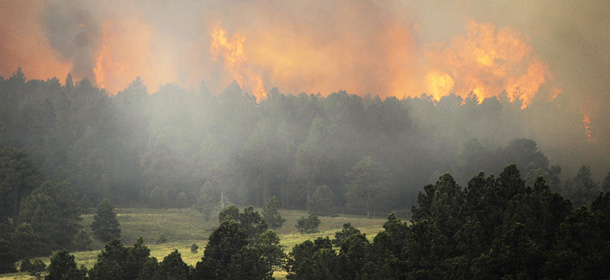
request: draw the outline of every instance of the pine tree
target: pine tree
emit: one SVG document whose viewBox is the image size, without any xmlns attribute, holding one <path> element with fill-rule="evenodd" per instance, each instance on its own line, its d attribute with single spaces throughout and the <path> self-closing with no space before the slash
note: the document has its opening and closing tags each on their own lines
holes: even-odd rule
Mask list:
<svg viewBox="0 0 610 280">
<path fill-rule="evenodd" d="M 51 259 L 48 269 L 48 274 L 45 279 L 52 280 L 76 280 L 85 279 L 86 271 L 85 267 L 78 268 L 76 263 L 74 259 L 74 255 L 69 254 L 66 250 L 61 250 L 54 255 Z"/>
<path fill-rule="evenodd" d="M 113 209 L 113 207 L 107 199 L 105 199 L 98 205 L 97 212 L 91 225 L 91 229 L 95 237 L 99 239 L 104 242 L 107 242 L 111 240 L 120 238 L 121 231 L 119 227 L 120 226 Z"/>
<path fill-rule="evenodd" d="M 276 229 L 281 227 L 286 220 L 280 215 L 279 210 L 280 204 L 278 199 L 274 196 L 269 199 L 269 200 L 263 209 L 263 218 L 269 227 L 273 229 Z"/>
<path fill-rule="evenodd" d="M 0 273 L 7 273 L 16 272 L 15 261 L 16 263 L 17 259 L 14 254 L 10 247 L 10 243 L 6 240 L 0 239 Z"/>
</svg>

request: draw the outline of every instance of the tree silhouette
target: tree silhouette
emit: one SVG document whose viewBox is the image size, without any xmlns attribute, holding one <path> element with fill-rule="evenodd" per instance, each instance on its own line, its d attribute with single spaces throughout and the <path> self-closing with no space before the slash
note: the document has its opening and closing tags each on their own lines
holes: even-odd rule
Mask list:
<svg viewBox="0 0 610 280">
<path fill-rule="evenodd" d="M 97 212 L 90 227 L 95 237 L 96 237 L 102 241 L 107 242 L 113 239 L 120 238 L 121 232 L 120 225 L 118 221 L 114 212 L 113 207 L 107 199 L 105 199 L 97 206 Z"/>
</svg>

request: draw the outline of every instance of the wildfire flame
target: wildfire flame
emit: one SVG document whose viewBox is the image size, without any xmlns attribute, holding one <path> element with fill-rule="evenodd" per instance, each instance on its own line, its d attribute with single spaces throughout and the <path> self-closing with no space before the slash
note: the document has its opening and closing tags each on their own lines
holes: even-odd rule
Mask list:
<svg viewBox="0 0 610 280">
<path fill-rule="evenodd" d="M 596 139 L 592 136 L 593 134 L 590 118 L 587 115 L 583 114 L 583 122 L 585 130 L 585 134 L 588 142 L 591 143 L 596 142 Z"/>
<path fill-rule="evenodd" d="M 108 43 L 110 34 L 109 35 L 109 30 L 113 24 L 109 21 L 105 21 L 103 25 L 102 38 L 102 47 L 96 59 L 96 66 L 93 70 L 96 79 L 96 83 L 98 87 L 103 88 L 107 87 L 105 78 L 105 74 L 107 70 L 107 66 L 111 60 L 111 47 Z"/>
<path fill-rule="evenodd" d="M 154 90 L 163 83 L 174 82 L 178 80 L 177 72 L 173 66 L 156 44 L 152 44 L 156 34 L 152 27 L 136 17 L 133 18 L 108 18 L 103 21 L 101 46 L 95 56 L 95 66 L 93 70 L 95 81 L 98 87 L 108 89 L 110 94 L 114 94 L 128 86 L 138 75 Z"/>
<path fill-rule="evenodd" d="M 212 19 L 204 24 L 191 20 L 189 28 L 172 29 L 171 22 L 140 14 L 138 9 L 126 3 L 125 12 L 117 12 L 109 7 L 87 21 L 88 36 L 102 36 L 88 41 L 87 50 L 90 54 L 63 61 L 48 44 L 38 44 L 45 36 L 41 33 L 11 35 L 10 21 L 0 19 L 0 33 L 9 38 L 15 37 L 16 47 L 8 48 L 9 43 L 0 44 L 0 54 L 4 57 L 19 57 L 4 68 L 0 65 L 1 75 L 9 75 L 21 65 L 29 78 L 65 77 L 70 68 L 75 69 L 75 59 L 91 59 L 79 65 L 90 67 L 74 78 L 88 78 L 112 94 L 124 89 L 139 75 L 153 93 L 161 84 L 175 82 L 187 87 L 195 87 L 202 80 L 216 92 L 220 92 L 232 79 L 259 101 L 266 99 L 265 85 L 277 86 L 282 92 L 328 94 L 343 89 L 351 94 L 405 97 L 419 97 L 423 92 L 437 100 L 452 93 L 464 97 L 474 95 L 481 103 L 486 97 L 499 96 L 504 92 L 510 102 L 520 102 L 523 109 L 530 104 L 540 88 L 552 78 L 547 66 L 529 44 L 526 36 L 508 27 L 498 28 L 492 23 L 466 22 L 466 32 L 455 36 L 444 45 L 421 40 L 425 35 L 417 22 L 390 16 L 381 9 L 368 20 L 362 20 L 378 5 L 370 4 L 349 4 L 340 11 L 342 21 L 321 22 L 279 18 L 275 21 L 256 21 L 256 27 L 234 21 L 224 22 L 229 32 L 221 25 L 222 15 L 217 18 L 213 13 L 201 12 Z M 65 21 L 85 28 L 83 21 Z M 35 55 L 16 54 L 18 48 Z M 549 88 L 553 99 L 560 91 Z M 12 12 L 0 11 L 0 15 L 11 16 Z M 17 19 L 28 17 L 24 10 Z M 65 33 L 57 32 L 56 37 L 64 38 Z M 30 70 L 32 64 L 43 70 Z M 48 69 L 56 73 L 38 73 Z M 37 8 L 34 2 L 30 2 L 32 10 Z M 39 36 L 36 41 L 27 36 Z M 74 16 L 86 14 L 75 11 Z M 80 32 L 82 28 L 71 28 Z M 37 54 L 45 54 L 43 59 Z"/>
<path fill-rule="evenodd" d="M 221 27 L 219 23 L 213 28 L 212 35 L 212 41 L 210 51 L 215 61 L 221 58 L 225 66 L 231 73 L 239 85 L 245 90 L 254 94 L 258 102 L 267 98 L 267 94 L 265 90 L 262 78 L 251 68 L 246 63 L 247 56 L 244 51 L 244 43 L 246 38 L 237 33 L 233 34 L 230 40 L 227 37 L 226 30 Z"/>
<path fill-rule="evenodd" d="M 455 38 L 449 46 L 427 51 L 426 55 L 432 60 L 432 68 L 426 76 L 426 86 L 429 94 L 437 99 L 453 92 L 457 95 L 466 96 L 473 93 L 481 103 L 484 98 L 498 95 L 505 90 L 510 101 L 521 100 L 523 109 L 530 103 L 533 97 L 550 76 L 547 66 L 533 53 L 532 49 L 517 32 L 509 28 L 496 29 L 494 24 L 489 23 L 485 24 L 470 21 L 467 27 L 467 35 Z"/>
</svg>

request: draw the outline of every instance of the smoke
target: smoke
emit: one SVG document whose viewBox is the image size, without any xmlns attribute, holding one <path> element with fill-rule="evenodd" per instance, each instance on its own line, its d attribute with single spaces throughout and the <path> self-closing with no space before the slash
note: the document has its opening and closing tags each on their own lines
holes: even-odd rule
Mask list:
<svg viewBox="0 0 610 280">
<path fill-rule="evenodd" d="M 95 77 L 93 71 L 95 67 L 95 59 L 94 55 L 98 52 L 100 46 L 101 36 L 101 27 L 98 20 L 94 15 L 93 10 L 77 1 L 65 1 L 63 2 L 55 2 L 49 3 L 41 12 L 42 25 L 46 36 L 50 45 L 61 60 L 72 64 L 71 72 L 75 78 L 80 79 L 87 78 L 95 82 Z"/>
<path fill-rule="evenodd" d="M 528 136 L 536 139 L 552 161 L 564 165 L 578 165 L 594 161 L 601 167 L 610 157 L 610 80 L 607 76 L 610 71 L 610 1 L 567 2 L 547 1 L 381 1 L 183 1 L 171 2 L 162 0 L 104 1 L 50 0 L 41 4 L 37 1 L 6 1 L 0 4 L 0 35 L 9 39 L 0 41 L 0 75 L 8 76 L 21 65 L 29 78 L 64 77 L 69 70 L 77 79 L 87 78 L 113 95 L 139 76 L 153 93 L 165 83 L 176 83 L 187 88 L 197 88 L 202 81 L 212 92 L 220 92 L 234 80 L 252 94 L 278 87 L 281 92 L 327 94 L 340 90 L 353 94 L 407 97 L 416 97 L 425 93 L 438 100 L 452 92 L 465 98 L 472 92 L 481 103 L 485 97 L 498 96 L 523 104 Z M 243 53 L 238 64 L 227 64 L 230 52 L 214 51 L 214 31 L 221 29 L 227 41 L 239 37 Z"/>
</svg>

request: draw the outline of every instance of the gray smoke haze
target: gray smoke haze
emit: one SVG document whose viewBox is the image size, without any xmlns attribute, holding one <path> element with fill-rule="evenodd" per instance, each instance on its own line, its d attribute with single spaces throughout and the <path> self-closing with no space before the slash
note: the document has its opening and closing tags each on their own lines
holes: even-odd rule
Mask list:
<svg viewBox="0 0 610 280">
<path fill-rule="evenodd" d="M 73 1 L 66 1 L 62 2 L 49 3 L 41 12 L 41 16 L 44 28 L 44 32 L 47 37 L 49 43 L 60 59 L 72 63 L 72 68 L 71 73 L 78 79 L 88 78 L 95 83 L 95 76 L 93 72 L 95 65 L 93 54 L 97 52 L 100 47 L 102 31 L 99 23 L 99 19 L 96 19 L 93 14 L 95 10 L 90 7 L 84 6 L 85 2 Z"/>
<path fill-rule="evenodd" d="M 517 31 L 547 67 L 552 78 L 543 83 L 532 103 L 523 110 L 523 118 L 514 120 L 511 127 L 493 137 L 492 145 L 504 145 L 514 137 L 528 137 L 536 140 L 553 163 L 564 167 L 563 176 L 571 176 L 581 164 L 590 164 L 596 177 L 603 176 L 610 159 L 610 7 L 608 1 L 442 1 L 203 1 L 88 1 L 57 0 L 44 2 L 43 8 L 26 1 L 22 5 L 39 9 L 40 27 L 57 59 L 71 64 L 71 72 L 78 78 L 88 78 L 95 82 L 96 56 L 103 47 L 104 22 L 111 22 L 112 56 L 106 60 L 104 82 L 97 82 L 115 92 L 125 87 L 139 75 L 153 92 L 160 85 L 174 82 L 191 89 L 198 87 L 201 81 L 214 92 L 220 92 L 239 75 L 247 76 L 253 74 L 260 76 L 266 90 L 277 86 L 281 92 L 297 93 L 302 92 L 327 94 L 344 88 L 349 94 L 409 97 L 419 96 L 426 91 L 422 81 L 431 63 L 424 51 L 434 47 L 450 46 L 455 38 L 467 34 L 467 22 L 494 23 L 496 30 L 507 28 Z M 218 25 L 225 29 L 228 42 L 236 33 L 244 37 L 245 58 L 237 70 L 230 70 L 226 64 L 229 58 L 209 53 L 214 27 Z M 13 25 L 24 24 L 24 19 L 9 17 L 24 14 L 4 10 L 1 31 Z M 1 75 L 8 76 L 20 64 L 28 74 L 28 60 L 24 58 L 1 67 Z M 6 52 L 7 47 L 0 47 L 0 57 L 15 56 L 27 57 L 27 53 Z M 462 139 L 453 144 L 466 141 L 471 135 L 448 135 L 447 139 Z M 554 89 L 562 90 L 553 101 L 547 98 Z M 488 129 L 483 124 L 476 134 L 483 136 Z M 20 9 L 19 4 L 11 2 L 5 9 Z M 414 118 L 427 123 L 427 116 L 421 115 Z M 584 122 L 585 116 L 591 120 L 586 129 Z M 57 72 L 60 78 L 67 73 Z"/>
</svg>

